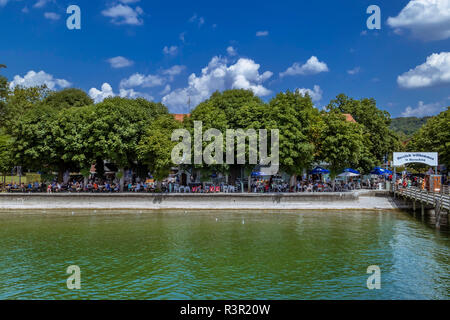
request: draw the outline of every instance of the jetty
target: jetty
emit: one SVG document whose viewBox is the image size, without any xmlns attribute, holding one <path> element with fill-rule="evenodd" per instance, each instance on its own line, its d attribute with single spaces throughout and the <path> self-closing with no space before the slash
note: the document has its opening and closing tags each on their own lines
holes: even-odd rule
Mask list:
<svg viewBox="0 0 450 320">
<path fill-rule="evenodd" d="M 446 214 L 448 215 L 450 211 L 450 201 L 449 186 L 443 186 L 439 192 L 432 192 L 415 187 L 403 188 L 398 188 L 394 190 L 394 197 L 402 198 L 406 201 L 412 202 L 412 207 L 414 211 L 416 210 L 418 205 L 420 205 L 422 215 L 425 215 L 425 210 L 429 210 L 432 215 L 435 215 L 436 221 L 436 227 L 440 227 L 442 217 Z"/>
</svg>

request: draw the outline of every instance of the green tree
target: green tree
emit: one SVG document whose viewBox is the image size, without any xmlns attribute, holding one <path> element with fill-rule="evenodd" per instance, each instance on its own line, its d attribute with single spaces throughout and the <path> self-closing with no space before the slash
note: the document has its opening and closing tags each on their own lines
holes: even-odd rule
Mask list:
<svg viewBox="0 0 450 320">
<path fill-rule="evenodd" d="M 90 160 L 94 162 L 98 159 L 108 160 L 117 165 L 120 169 L 122 175 L 125 168 L 133 166 L 138 159 L 138 146 L 142 138 L 147 132 L 148 128 L 159 115 L 168 115 L 168 110 L 161 104 L 149 102 L 143 99 L 130 99 L 115 97 L 106 99 L 102 102 L 95 105 L 91 120 L 88 127 L 89 136 L 85 140 L 90 151 L 88 152 L 94 157 Z M 123 188 L 123 176 L 120 180 L 121 191 Z"/>
<path fill-rule="evenodd" d="M 150 172 L 156 179 L 161 180 L 168 176 L 170 169 L 174 165 L 171 160 L 171 154 L 173 147 L 178 143 L 171 141 L 171 136 L 174 130 L 182 128 L 182 124 L 174 120 L 173 116 L 168 114 L 162 114 L 153 120 L 147 131 L 142 137 L 137 147 L 138 159 L 149 168 Z"/>
<path fill-rule="evenodd" d="M 324 114 L 323 117 L 325 124 L 324 129 L 322 132 L 322 146 L 320 152 L 319 159 L 329 163 L 332 179 L 342 170 L 347 167 L 349 167 L 353 164 L 358 163 L 366 152 L 364 144 L 366 142 L 362 126 L 356 123 L 346 121 L 345 117 L 339 111 L 333 111 Z"/>
<path fill-rule="evenodd" d="M 444 164 L 448 168 L 450 164 L 450 107 L 447 107 L 447 110 L 429 119 L 423 127 L 413 136 L 412 140 L 408 143 L 407 148 L 410 151 L 434 152 L 438 152 L 440 164 Z"/>
<path fill-rule="evenodd" d="M 15 164 L 35 170 L 40 170 L 46 165 L 52 165 L 55 160 L 59 161 L 60 156 L 54 151 L 53 145 L 54 141 L 50 134 L 51 130 L 51 122 L 57 114 L 54 111 L 44 105 L 37 105 L 36 107 L 29 110 L 13 123 L 11 130 L 13 138 L 12 148 L 13 160 Z M 54 169 L 49 167 L 49 170 Z"/>
<path fill-rule="evenodd" d="M 46 105 L 58 109 L 65 109 L 73 107 L 79 107 L 91 105 L 95 102 L 82 90 L 73 88 L 69 88 L 58 91 L 51 92 L 43 101 Z"/>
<path fill-rule="evenodd" d="M 303 169 L 309 168 L 315 159 L 317 144 L 319 141 L 318 136 L 323 125 L 323 120 L 317 108 L 315 108 L 309 95 L 302 95 L 299 91 L 294 92 L 286 91 L 287 92 L 277 94 L 269 103 L 269 107 L 270 112 L 268 126 L 272 129 L 279 129 L 280 139 L 279 155 L 280 157 L 280 169 L 294 176 L 302 173 Z"/>
<path fill-rule="evenodd" d="M 7 111 L 6 108 L 6 101 L 8 94 L 8 82 L 6 78 L 2 76 L 0 76 L 0 127 L 4 126 L 5 116 Z"/>
<path fill-rule="evenodd" d="M 393 131 L 389 129 L 391 122 L 390 114 L 386 111 L 377 108 L 375 99 L 369 99 L 365 98 L 360 100 L 356 100 L 348 97 L 343 94 L 339 94 L 327 107 L 327 109 L 332 111 L 337 110 L 343 113 L 351 114 L 357 123 L 363 125 L 364 132 L 369 135 L 370 143 L 370 154 L 375 158 L 371 159 L 374 163 L 381 164 L 385 156 L 393 151 L 397 151 L 400 146 L 399 139 L 397 135 Z"/>
<path fill-rule="evenodd" d="M 44 84 L 43 86 L 33 87 L 28 87 L 16 86 L 12 89 L 8 91 L 5 101 L 3 112 L 0 112 L 0 120 L 4 125 L 8 133 L 14 122 L 18 120 L 23 116 L 31 109 L 36 106 L 42 103 L 43 99 L 48 95 L 49 91 L 47 87 Z"/>
<path fill-rule="evenodd" d="M 5 180 L 6 174 L 10 171 L 12 167 L 11 154 L 10 145 L 11 141 L 11 137 L 3 133 L 1 127 L 0 130 L 0 172 L 3 179 L 0 182 L 2 182 L 3 187 L 5 187 Z"/>
<path fill-rule="evenodd" d="M 225 135 L 227 129 L 257 129 L 261 128 L 261 112 L 265 106 L 261 99 L 255 96 L 252 90 L 236 89 L 220 92 L 216 92 L 212 94 L 210 98 L 200 104 L 192 111 L 192 115 L 186 122 L 186 127 L 193 132 L 193 121 L 202 121 L 203 131 L 213 128 L 220 130 L 223 134 L 223 151 L 226 152 L 226 139 Z M 242 169 L 243 168 L 252 168 L 256 165 L 245 164 L 247 165 L 233 164 L 230 165 L 225 164 L 221 165 L 197 165 L 196 168 L 202 168 L 205 173 L 209 173 L 216 171 L 230 175 L 229 183 L 234 184 Z M 204 142 L 202 147 L 204 147 L 211 142 Z M 248 159 L 248 148 L 246 151 L 246 159 Z M 237 149 L 234 147 L 236 156 Z"/>
</svg>

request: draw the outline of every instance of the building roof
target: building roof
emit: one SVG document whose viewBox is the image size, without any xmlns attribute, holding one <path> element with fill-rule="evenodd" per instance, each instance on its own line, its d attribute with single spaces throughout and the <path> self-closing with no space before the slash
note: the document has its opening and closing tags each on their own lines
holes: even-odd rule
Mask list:
<svg viewBox="0 0 450 320">
<path fill-rule="evenodd" d="M 190 117 L 190 114 L 172 114 L 175 120 L 181 122 L 183 122 L 185 117 Z"/>
<path fill-rule="evenodd" d="M 350 114 L 344 113 L 343 115 L 345 116 L 346 120 L 346 121 L 356 123 L 356 122 L 352 115 Z"/>
</svg>

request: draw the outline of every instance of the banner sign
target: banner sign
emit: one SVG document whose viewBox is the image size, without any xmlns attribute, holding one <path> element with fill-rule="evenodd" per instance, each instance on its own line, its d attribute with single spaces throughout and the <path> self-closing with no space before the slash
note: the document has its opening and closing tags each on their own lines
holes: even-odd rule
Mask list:
<svg viewBox="0 0 450 320">
<path fill-rule="evenodd" d="M 402 166 L 406 164 L 413 163 L 419 163 L 426 164 L 430 166 L 438 166 L 438 152 L 393 152 L 393 166 Z"/>
</svg>

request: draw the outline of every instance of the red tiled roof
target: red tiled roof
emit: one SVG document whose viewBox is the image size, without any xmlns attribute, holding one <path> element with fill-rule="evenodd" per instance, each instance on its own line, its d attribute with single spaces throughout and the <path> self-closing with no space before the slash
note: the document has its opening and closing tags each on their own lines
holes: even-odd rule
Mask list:
<svg viewBox="0 0 450 320">
<path fill-rule="evenodd" d="M 356 121 L 354 119 L 351 114 L 344 113 L 343 115 L 345 116 L 346 120 L 346 121 L 356 123 Z"/>
<path fill-rule="evenodd" d="M 190 114 L 172 114 L 175 120 L 181 122 L 183 122 L 185 117 L 190 117 Z"/>
</svg>

